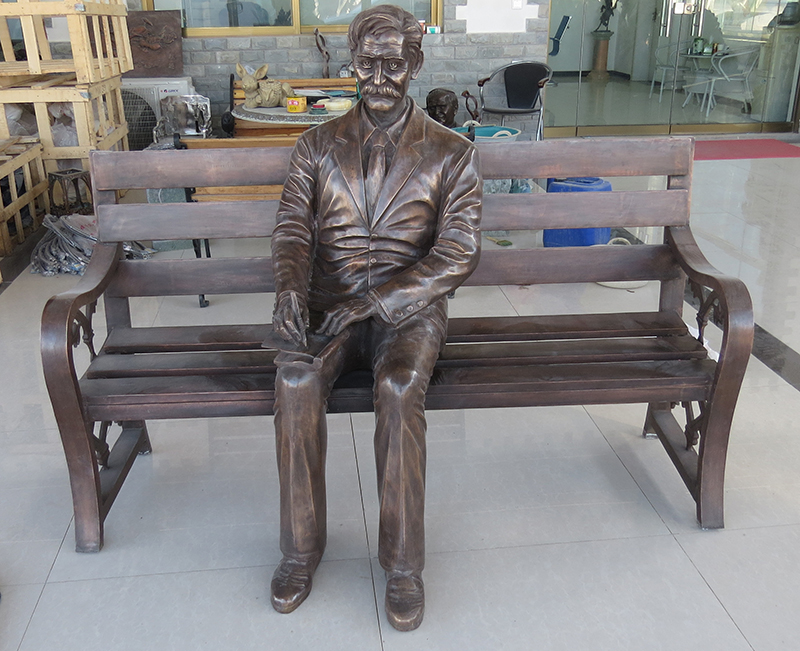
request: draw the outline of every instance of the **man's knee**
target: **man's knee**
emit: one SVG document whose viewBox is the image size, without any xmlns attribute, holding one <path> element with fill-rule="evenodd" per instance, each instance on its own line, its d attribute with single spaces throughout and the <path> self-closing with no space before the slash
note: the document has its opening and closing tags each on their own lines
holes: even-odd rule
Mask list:
<svg viewBox="0 0 800 651">
<path fill-rule="evenodd" d="M 277 373 L 275 382 L 275 386 L 277 394 L 288 393 L 293 394 L 311 392 L 319 392 L 321 388 L 322 384 L 321 378 L 318 370 L 312 364 L 298 363 L 279 367 Z"/>
<path fill-rule="evenodd" d="M 418 370 L 413 368 L 395 368 L 383 373 L 375 379 L 375 385 L 374 389 L 376 401 L 386 401 L 399 402 L 424 398 L 424 394 L 427 389 L 429 378 Z"/>
</svg>

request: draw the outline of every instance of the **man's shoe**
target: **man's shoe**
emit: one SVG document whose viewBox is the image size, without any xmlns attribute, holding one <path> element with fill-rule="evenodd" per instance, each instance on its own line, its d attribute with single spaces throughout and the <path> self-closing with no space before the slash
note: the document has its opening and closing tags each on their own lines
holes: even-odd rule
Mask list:
<svg viewBox="0 0 800 651">
<path fill-rule="evenodd" d="M 400 631 L 410 631 L 418 628 L 422 621 L 424 613 L 424 584 L 419 574 L 392 572 L 387 574 L 387 581 L 385 603 L 387 619 L 394 628 Z"/>
<path fill-rule="evenodd" d="M 280 613 L 285 614 L 293 612 L 309 595 L 312 587 L 312 577 L 320 561 L 320 557 L 303 561 L 284 557 L 274 572 L 271 584 L 271 602 L 275 610 Z"/>
</svg>

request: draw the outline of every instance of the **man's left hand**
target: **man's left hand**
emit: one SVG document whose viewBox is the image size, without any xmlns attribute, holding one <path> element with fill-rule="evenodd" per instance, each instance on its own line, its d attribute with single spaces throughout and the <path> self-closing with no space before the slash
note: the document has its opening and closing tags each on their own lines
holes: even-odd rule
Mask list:
<svg viewBox="0 0 800 651">
<path fill-rule="evenodd" d="M 358 298 L 346 301 L 335 306 L 326 312 L 324 320 L 318 332 L 323 335 L 330 336 L 334 336 L 338 334 L 351 324 L 361 321 L 378 314 L 377 310 L 371 301 L 366 298 Z"/>
</svg>

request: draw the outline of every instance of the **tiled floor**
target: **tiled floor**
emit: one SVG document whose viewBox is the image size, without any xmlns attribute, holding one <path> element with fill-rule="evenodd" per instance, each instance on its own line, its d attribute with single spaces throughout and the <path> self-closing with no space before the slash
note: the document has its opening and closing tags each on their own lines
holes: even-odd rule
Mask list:
<svg viewBox="0 0 800 651">
<path fill-rule="evenodd" d="M 695 523 L 693 503 L 659 443 L 641 438 L 642 405 L 441 412 L 429 413 L 426 616 L 420 630 L 402 635 L 387 625 L 382 608 L 384 580 L 374 557 L 377 509 L 370 415 L 332 417 L 329 462 L 329 547 L 308 601 L 292 616 L 277 615 L 268 604 L 268 582 L 279 555 L 275 457 L 270 418 L 156 422 L 151 425 L 154 453 L 138 460 L 108 519 L 105 550 L 92 556 L 74 553 L 70 494 L 61 447 L 42 379 L 38 350 L 38 322 L 44 300 L 76 282 L 70 277 L 46 278 L 25 273 L 0 294 L 0 358 L 5 369 L 0 397 L 0 651 L 189 650 L 309 649 L 386 650 L 413 649 L 579 651 L 795 651 L 800 648 L 800 442 L 795 429 L 800 413 L 800 392 L 753 358 L 734 424 L 727 483 L 726 530 L 702 532 Z M 753 295 L 759 324 L 793 348 L 800 349 L 800 224 L 795 217 L 800 200 L 800 159 L 697 163 L 692 218 L 696 235 L 713 263 L 745 279 Z M 649 307 L 655 299 L 654 286 L 631 291 L 594 286 L 458 291 L 451 314 L 502 314 Z M 243 297 L 218 297 L 202 312 L 193 297 L 166 302 L 142 301 L 138 314 L 142 322 L 167 324 L 189 314 L 208 321 L 237 317 L 248 322 L 268 319 L 270 307 Z M 214 243 L 215 255 L 222 255 L 229 243 Z"/>
</svg>

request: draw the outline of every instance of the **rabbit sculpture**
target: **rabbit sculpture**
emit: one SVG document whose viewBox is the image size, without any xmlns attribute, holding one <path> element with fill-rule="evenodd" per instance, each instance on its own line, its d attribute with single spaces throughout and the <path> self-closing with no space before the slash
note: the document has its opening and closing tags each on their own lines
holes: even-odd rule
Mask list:
<svg viewBox="0 0 800 651">
<path fill-rule="evenodd" d="M 264 64 L 256 70 L 254 74 L 250 74 L 245 67 L 237 63 L 236 70 L 241 79 L 245 97 L 244 108 L 254 108 L 258 107 L 269 108 L 287 105 L 286 99 L 295 93 L 288 83 L 267 79 L 268 64 Z"/>
</svg>

